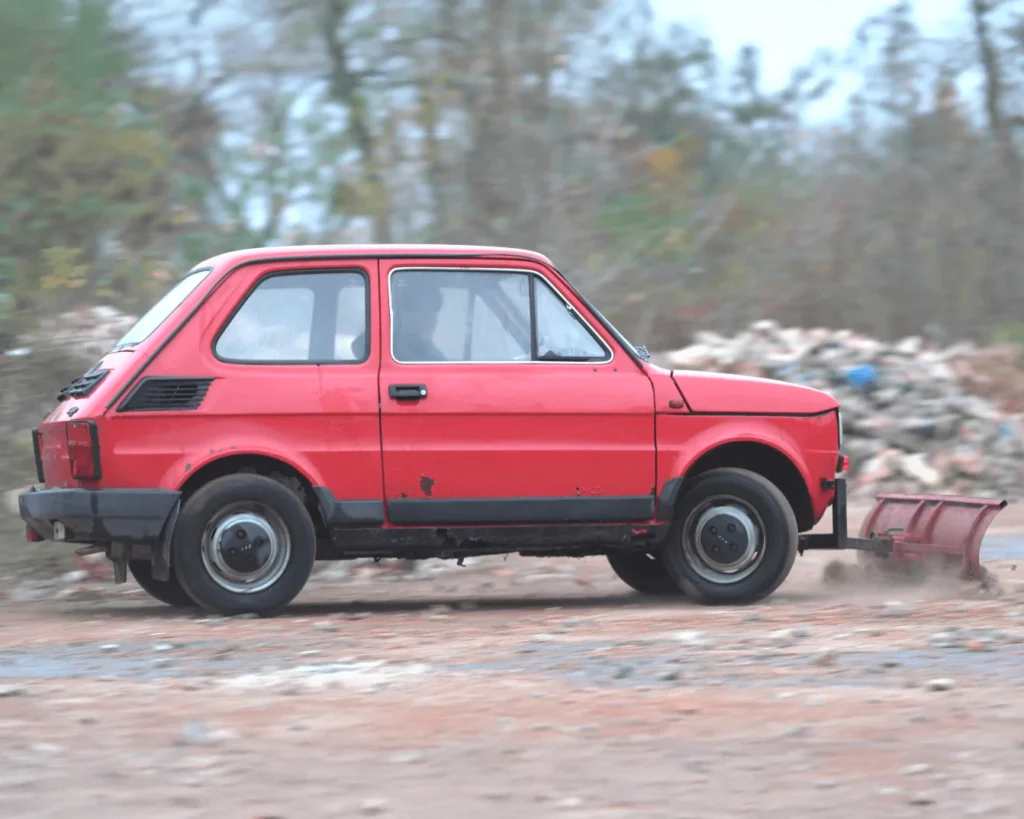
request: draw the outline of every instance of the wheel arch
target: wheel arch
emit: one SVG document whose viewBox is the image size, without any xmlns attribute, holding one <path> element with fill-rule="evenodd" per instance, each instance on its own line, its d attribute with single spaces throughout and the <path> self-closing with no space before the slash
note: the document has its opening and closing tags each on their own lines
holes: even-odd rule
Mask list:
<svg viewBox="0 0 1024 819">
<path fill-rule="evenodd" d="M 712 447 L 694 460 L 681 476 L 668 480 L 659 499 L 659 516 L 668 519 L 673 515 L 690 482 L 700 475 L 714 469 L 731 467 L 745 469 L 757 473 L 778 487 L 792 507 L 800 532 L 807 531 L 815 525 L 815 518 L 811 496 L 805 477 L 793 460 L 778 448 L 758 441 L 733 441 Z"/>
<path fill-rule="evenodd" d="M 228 454 L 213 457 L 201 465 L 198 469 L 190 470 L 177 487 L 183 504 L 201 487 L 218 478 L 234 474 L 256 474 L 275 479 L 294 491 L 300 498 L 310 513 L 318 532 L 325 526 L 324 519 L 313 488 L 315 484 L 299 467 L 279 457 L 255 452 L 233 452 Z"/>
</svg>

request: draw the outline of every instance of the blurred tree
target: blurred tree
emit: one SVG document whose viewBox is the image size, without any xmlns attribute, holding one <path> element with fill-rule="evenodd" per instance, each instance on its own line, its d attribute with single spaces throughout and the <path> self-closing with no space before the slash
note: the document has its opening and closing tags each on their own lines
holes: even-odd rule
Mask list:
<svg viewBox="0 0 1024 819">
<path fill-rule="evenodd" d="M 41 0 L 28 4 L 14 0 L 0 0 L 0 27 L 5 45 L 0 51 L 0 239 L 0 276 L 11 280 L 16 315 L 33 306 L 59 306 L 82 300 L 82 290 L 95 288 L 106 267 L 119 257 L 118 248 L 132 255 L 144 249 L 167 217 L 170 146 L 158 123 L 133 103 L 133 70 L 138 59 L 134 34 L 113 21 L 110 2 L 87 0 L 72 4 L 55 0 Z M 133 262 L 130 275 L 137 277 L 143 270 Z"/>
<path fill-rule="evenodd" d="M 198 259 L 233 247 L 304 241 L 459 241 L 530 246 L 548 253 L 628 332 L 656 347 L 683 343 L 702 324 L 728 330 L 765 315 L 800 324 L 845 324 L 889 337 L 941 323 L 949 333 L 982 337 L 1017 321 L 1024 302 L 1021 160 L 1024 93 L 1024 16 L 1015 0 L 969 0 L 970 25 L 948 37 L 924 37 L 908 0 L 899 0 L 863 24 L 842 69 L 861 80 L 839 120 L 812 127 L 806 112 L 830 90 L 839 67 L 831 54 L 818 53 L 778 88 L 767 87 L 756 42 L 727 62 L 696 29 L 656 19 L 647 0 L 306 0 L 39 0 L 33 4 L 0 0 L 4 84 L 0 88 L 0 276 L 16 294 L 19 311 L 100 297 L 137 305 Z"/>
</svg>

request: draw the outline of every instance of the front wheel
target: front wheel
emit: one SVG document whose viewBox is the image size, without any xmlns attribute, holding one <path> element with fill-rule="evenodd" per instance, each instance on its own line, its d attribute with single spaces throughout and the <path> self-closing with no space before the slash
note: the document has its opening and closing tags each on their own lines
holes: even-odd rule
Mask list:
<svg viewBox="0 0 1024 819">
<path fill-rule="evenodd" d="M 734 468 L 714 469 L 697 477 L 683 497 L 661 557 L 668 575 L 689 597 L 703 604 L 741 604 L 755 602 L 772 594 L 790 574 L 797 553 L 798 527 L 792 508 L 780 490 L 765 478 L 751 471 Z"/>
<path fill-rule="evenodd" d="M 617 551 L 607 554 L 608 562 L 617 576 L 631 588 L 642 594 L 654 596 L 682 596 L 681 590 L 669 575 L 665 567 L 657 558 L 642 552 L 631 552 Z"/>
<path fill-rule="evenodd" d="M 279 482 L 259 475 L 239 474 L 219 478 L 200 488 L 184 505 L 174 535 L 172 547 L 172 564 L 183 587 L 200 606 L 209 611 L 228 615 L 250 613 L 268 616 L 287 606 L 300 592 L 309 578 L 315 559 L 315 530 L 309 513 L 298 496 Z"/>
</svg>

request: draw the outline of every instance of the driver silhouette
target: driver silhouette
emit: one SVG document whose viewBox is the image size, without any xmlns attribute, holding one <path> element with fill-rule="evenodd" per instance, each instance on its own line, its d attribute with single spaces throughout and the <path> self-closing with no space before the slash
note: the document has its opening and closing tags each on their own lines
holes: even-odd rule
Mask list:
<svg viewBox="0 0 1024 819">
<path fill-rule="evenodd" d="M 445 361 L 447 357 L 437 348 L 432 339 L 442 304 L 442 297 L 439 289 L 424 280 L 424 274 L 414 274 L 416 279 L 397 282 L 392 291 L 392 317 L 393 355 L 397 361 L 409 363 Z M 353 360 L 360 360 L 366 355 L 366 331 L 357 336 L 351 343 Z"/>
<path fill-rule="evenodd" d="M 439 288 L 429 282 L 429 274 L 412 274 L 413 278 L 393 288 L 392 317 L 393 353 L 396 360 L 408 363 L 446 361 L 447 357 L 432 342 L 442 304 L 442 298 Z"/>
</svg>

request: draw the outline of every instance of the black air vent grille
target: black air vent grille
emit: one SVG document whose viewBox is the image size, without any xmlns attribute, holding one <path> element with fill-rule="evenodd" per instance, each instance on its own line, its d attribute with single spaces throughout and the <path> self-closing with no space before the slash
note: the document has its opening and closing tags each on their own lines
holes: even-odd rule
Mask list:
<svg viewBox="0 0 1024 819">
<path fill-rule="evenodd" d="M 146 378 L 137 386 L 119 408 L 121 412 L 140 411 L 182 411 L 198 409 L 207 393 L 213 378 Z"/>
<path fill-rule="evenodd" d="M 108 374 L 110 370 L 91 370 L 83 375 L 75 379 L 63 388 L 58 395 L 57 401 L 62 401 L 68 398 L 83 398 L 89 395 Z"/>
</svg>

